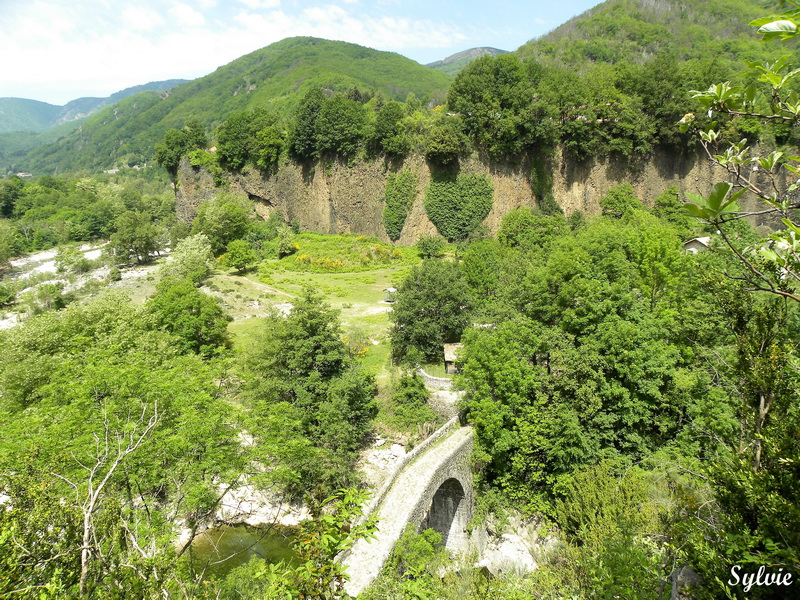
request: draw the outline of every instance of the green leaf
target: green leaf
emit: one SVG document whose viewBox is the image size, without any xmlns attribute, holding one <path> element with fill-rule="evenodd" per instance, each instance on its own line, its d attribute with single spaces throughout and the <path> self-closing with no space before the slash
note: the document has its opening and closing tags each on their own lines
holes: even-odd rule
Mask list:
<svg viewBox="0 0 800 600">
<path fill-rule="evenodd" d="M 793 231 L 797 234 L 800 235 L 800 227 L 791 221 L 791 220 L 784 218 L 782 221 L 786 227 Z"/>
<path fill-rule="evenodd" d="M 693 203 L 686 203 L 683 208 L 686 214 L 692 217 L 700 219 L 707 220 L 713 217 L 713 213 L 707 209 L 697 205 Z"/>
<path fill-rule="evenodd" d="M 792 21 L 784 20 L 777 20 L 761 25 L 758 30 L 758 33 L 762 34 L 773 33 L 795 33 L 797 30 L 797 26 Z"/>
</svg>

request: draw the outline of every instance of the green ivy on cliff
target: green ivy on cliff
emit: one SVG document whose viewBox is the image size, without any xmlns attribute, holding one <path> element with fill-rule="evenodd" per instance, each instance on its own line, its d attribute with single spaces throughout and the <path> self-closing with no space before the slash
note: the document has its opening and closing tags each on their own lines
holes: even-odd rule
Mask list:
<svg viewBox="0 0 800 600">
<path fill-rule="evenodd" d="M 389 237 L 393 242 L 399 239 L 406 219 L 415 199 L 418 182 L 418 178 L 413 172 L 406 170 L 396 174 L 391 174 L 387 179 L 383 220 L 384 227 Z"/>
<path fill-rule="evenodd" d="M 486 176 L 478 174 L 459 175 L 455 178 L 447 177 L 433 179 L 426 190 L 424 203 L 427 214 L 438 230 L 449 241 L 464 240 L 479 225 L 491 210 L 493 199 L 493 190 L 491 182 Z"/>
</svg>

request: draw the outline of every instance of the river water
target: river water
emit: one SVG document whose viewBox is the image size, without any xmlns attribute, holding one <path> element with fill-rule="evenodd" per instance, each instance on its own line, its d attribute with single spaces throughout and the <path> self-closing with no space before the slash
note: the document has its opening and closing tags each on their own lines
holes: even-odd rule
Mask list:
<svg viewBox="0 0 800 600">
<path fill-rule="evenodd" d="M 290 546 L 297 528 L 280 526 L 256 527 L 242 524 L 238 525 L 222 525 L 206 531 L 196 537 L 190 551 L 194 571 L 200 571 L 205 568 L 207 577 L 223 578 L 230 570 L 247 562 L 254 557 L 262 558 L 269 562 L 278 562 L 283 560 L 294 564 L 296 558 Z"/>
</svg>

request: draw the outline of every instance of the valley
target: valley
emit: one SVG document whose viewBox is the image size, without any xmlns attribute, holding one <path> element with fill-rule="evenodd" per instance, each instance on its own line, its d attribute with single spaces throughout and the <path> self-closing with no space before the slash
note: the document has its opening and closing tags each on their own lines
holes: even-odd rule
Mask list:
<svg viewBox="0 0 800 600">
<path fill-rule="evenodd" d="M 59 107 L 23 100 L 0 106 L 0 324 L 0 598 L 50 599 L 345 600 L 787 599 L 800 568 L 800 320 L 799 117 L 798 11 L 774 2 L 675 0 L 608 0 L 511 52 L 480 46 L 425 66 L 399 54 L 306 35 L 286 37 L 191 81 L 171 80 Z M 745 572 L 769 575 L 744 590 Z"/>
</svg>

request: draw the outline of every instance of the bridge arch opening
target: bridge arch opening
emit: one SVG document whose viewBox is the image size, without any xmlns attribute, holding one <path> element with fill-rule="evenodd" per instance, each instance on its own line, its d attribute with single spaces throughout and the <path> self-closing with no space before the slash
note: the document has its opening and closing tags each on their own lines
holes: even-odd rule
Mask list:
<svg viewBox="0 0 800 600">
<path fill-rule="evenodd" d="M 421 524 L 421 530 L 432 528 L 441 534 L 443 545 L 450 550 L 462 550 L 466 549 L 467 534 L 466 530 L 469 520 L 468 504 L 464 488 L 458 479 L 450 478 L 443 482 L 434 495 L 428 512 Z"/>
</svg>

